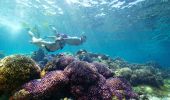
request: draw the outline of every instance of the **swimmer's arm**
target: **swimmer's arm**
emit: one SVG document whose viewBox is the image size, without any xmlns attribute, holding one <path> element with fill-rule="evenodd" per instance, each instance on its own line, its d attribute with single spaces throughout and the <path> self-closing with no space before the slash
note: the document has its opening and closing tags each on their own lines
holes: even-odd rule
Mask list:
<svg viewBox="0 0 170 100">
<path fill-rule="evenodd" d="M 56 38 L 56 36 L 47 36 L 47 38 Z"/>
<path fill-rule="evenodd" d="M 81 38 L 77 37 L 72 37 L 68 36 L 67 38 L 62 38 L 65 40 L 81 40 Z"/>
<path fill-rule="evenodd" d="M 63 38 L 63 39 L 65 42 L 66 43 L 70 45 L 78 45 L 82 44 L 82 42 L 81 38 L 77 37 L 69 37 L 67 38 Z"/>
<path fill-rule="evenodd" d="M 57 36 L 47 36 L 42 39 L 50 38 L 48 39 L 54 39 L 55 41 L 56 37 Z"/>
</svg>

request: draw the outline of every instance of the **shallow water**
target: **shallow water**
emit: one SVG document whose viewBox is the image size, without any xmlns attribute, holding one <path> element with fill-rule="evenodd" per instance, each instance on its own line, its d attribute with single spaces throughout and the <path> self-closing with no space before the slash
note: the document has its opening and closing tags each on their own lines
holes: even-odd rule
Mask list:
<svg viewBox="0 0 170 100">
<path fill-rule="evenodd" d="M 67 45 L 61 50 L 57 50 L 56 52 L 52 52 L 52 54 L 67 52 L 76 53 L 79 49 L 84 49 L 90 52 L 108 55 L 113 58 L 119 57 L 124 59 L 129 62 L 134 63 L 144 63 L 150 61 L 156 62 L 165 68 L 169 68 L 170 64 L 169 62 L 170 56 L 170 0 L 0 0 L 0 59 L 5 55 L 6 56 L 14 54 L 22 54 L 29 55 L 33 52 L 38 49 L 38 47 L 30 43 L 31 39 L 28 34 L 28 30 L 31 29 L 36 33 L 39 33 L 41 38 L 54 35 L 51 27 L 55 27 L 58 33 L 64 33 L 71 36 L 80 36 L 83 34 L 87 36 L 87 41 L 83 44 L 79 46 L 73 46 Z M 156 96 L 153 100 L 157 100 Z"/>
<path fill-rule="evenodd" d="M 170 18 L 169 17 L 170 4 L 169 0 L 116 0 L 66 0 L 62 1 L 58 0 L 54 1 L 55 0 L 7 0 L 3 1 L 0 1 L 0 43 L 1 51 L 5 52 L 5 54 L 25 53 L 29 53 L 37 48 L 28 42 L 30 38 L 27 34 L 27 28 L 31 28 L 37 26 L 38 30 L 42 37 L 45 36 L 52 35 L 52 32 L 49 27 L 50 25 L 54 25 L 59 33 L 65 33 L 74 36 L 80 36 L 83 32 L 88 38 L 87 42 L 84 45 L 76 47 L 72 46 L 67 46 L 62 50 L 56 52 L 69 51 L 73 52 L 76 50 L 83 48 L 93 52 L 104 53 L 109 55 L 113 57 L 117 56 L 122 57 L 127 60 L 133 62 L 144 62 L 152 60 L 156 61 L 165 66 L 169 66 L 169 57 L 170 53 L 169 46 L 170 48 L 169 22 Z"/>
</svg>

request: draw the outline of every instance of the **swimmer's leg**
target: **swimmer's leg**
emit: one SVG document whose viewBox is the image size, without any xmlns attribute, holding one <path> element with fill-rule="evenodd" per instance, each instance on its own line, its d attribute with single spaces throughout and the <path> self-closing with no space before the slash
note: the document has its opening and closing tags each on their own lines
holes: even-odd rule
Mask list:
<svg viewBox="0 0 170 100">
<path fill-rule="evenodd" d="M 35 34 L 29 30 L 28 33 L 29 34 L 31 38 L 35 37 Z"/>
</svg>

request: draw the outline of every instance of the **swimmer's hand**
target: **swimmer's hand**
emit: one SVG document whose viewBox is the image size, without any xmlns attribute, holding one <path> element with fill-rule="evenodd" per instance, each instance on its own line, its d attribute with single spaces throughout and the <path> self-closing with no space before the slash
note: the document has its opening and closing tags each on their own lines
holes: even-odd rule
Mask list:
<svg viewBox="0 0 170 100">
<path fill-rule="evenodd" d="M 82 43 L 86 41 L 87 37 L 84 35 L 81 36 L 81 41 Z"/>
</svg>

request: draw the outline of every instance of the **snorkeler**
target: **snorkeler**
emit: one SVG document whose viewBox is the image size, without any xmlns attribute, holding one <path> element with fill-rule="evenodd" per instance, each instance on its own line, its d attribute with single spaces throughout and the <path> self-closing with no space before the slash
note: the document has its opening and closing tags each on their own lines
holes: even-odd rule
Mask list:
<svg viewBox="0 0 170 100">
<path fill-rule="evenodd" d="M 28 33 L 31 37 L 32 39 L 31 43 L 36 45 L 40 47 L 40 48 L 44 48 L 49 52 L 53 52 L 60 49 L 64 49 L 63 48 L 66 44 L 71 45 L 80 45 L 86 41 L 86 36 L 79 37 L 75 37 L 67 36 L 66 34 L 62 34 L 56 33 L 56 35 L 54 36 L 49 36 L 45 38 L 51 38 L 53 41 L 54 42 L 46 41 L 43 39 L 39 37 L 36 37 L 34 33 L 30 30 L 29 29 Z"/>
</svg>

